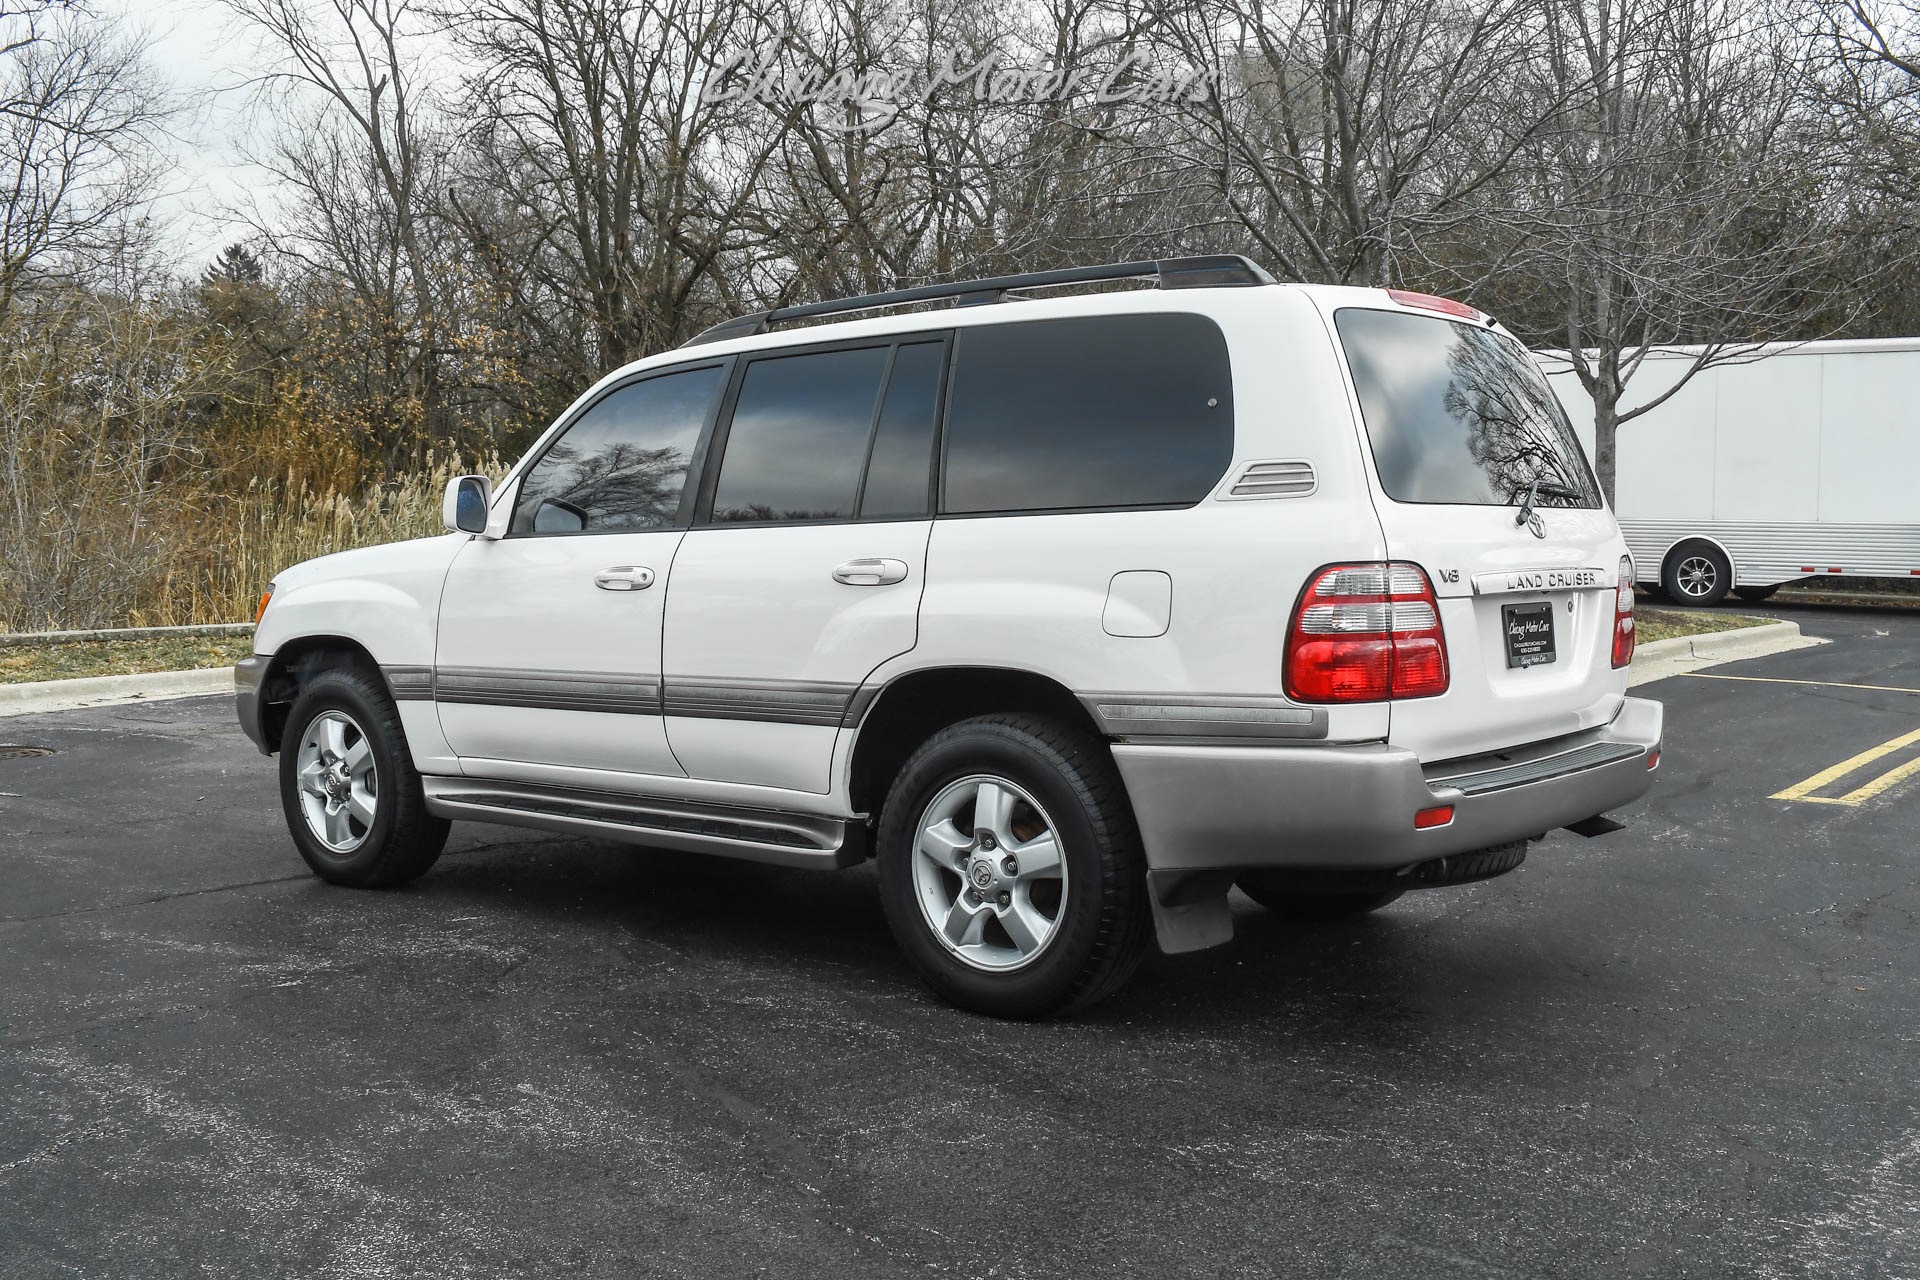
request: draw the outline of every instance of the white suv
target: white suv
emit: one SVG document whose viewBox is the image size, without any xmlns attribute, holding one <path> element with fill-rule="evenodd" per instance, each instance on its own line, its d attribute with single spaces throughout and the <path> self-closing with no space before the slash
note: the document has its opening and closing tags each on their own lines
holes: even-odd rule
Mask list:
<svg viewBox="0 0 1920 1280">
<path fill-rule="evenodd" d="M 1120 985 L 1153 939 L 1173 953 L 1229 938 L 1231 885 L 1276 912 L 1326 919 L 1375 909 L 1412 890 L 1511 871 L 1548 830 L 1611 831 L 1605 812 L 1644 794 L 1660 758 L 1661 706 L 1625 695 L 1633 635 L 1631 561 L 1560 406 L 1522 345 L 1470 306 L 1402 291 L 1278 285 L 1244 258 L 1129 263 L 902 291 L 745 316 L 603 379 L 569 408 L 500 485 L 466 476 L 447 492 L 448 535 L 328 556 L 279 575 L 237 675 L 239 720 L 264 752 L 280 751 L 282 795 L 295 844 L 318 876 L 360 887 L 408 882 L 433 864 L 456 817 L 794 866 L 840 869 L 873 857 L 891 929 L 926 980 L 950 1001 L 997 1014 L 1037 1016 L 1085 1005 Z M 1060 286 L 1124 278 L 1158 287 L 1060 294 Z"/>
</svg>

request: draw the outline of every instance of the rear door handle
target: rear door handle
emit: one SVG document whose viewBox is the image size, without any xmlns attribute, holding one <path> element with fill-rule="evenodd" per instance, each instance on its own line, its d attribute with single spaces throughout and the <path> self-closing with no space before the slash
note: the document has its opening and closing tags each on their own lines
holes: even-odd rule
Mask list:
<svg viewBox="0 0 1920 1280">
<path fill-rule="evenodd" d="M 835 568 L 832 575 L 835 581 L 846 585 L 863 586 L 891 585 L 903 581 L 908 575 L 908 566 L 904 561 L 887 558 L 861 558 L 847 561 Z"/>
<path fill-rule="evenodd" d="M 635 591 L 650 587 L 654 581 L 654 573 L 650 568 L 638 566 L 612 566 L 595 575 L 595 585 L 601 589 L 611 591 Z"/>
</svg>

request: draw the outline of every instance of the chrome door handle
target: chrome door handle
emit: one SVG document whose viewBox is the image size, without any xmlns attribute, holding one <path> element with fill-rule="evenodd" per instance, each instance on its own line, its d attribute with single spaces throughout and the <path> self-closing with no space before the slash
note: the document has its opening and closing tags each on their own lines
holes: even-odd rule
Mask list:
<svg viewBox="0 0 1920 1280">
<path fill-rule="evenodd" d="M 835 581 L 845 585 L 866 586 L 891 585 L 905 580 L 909 571 L 908 565 L 903 561 L 887 558 L 862 558 L 848 561 L 835 568 L 832 575 Z"/>
<path fill-rule="evenodd" d="M 633 591 L 645 589 L 653 584 L 654 574 L 650 568 L 637 566 L 612 566 L 595 575 L 595 585 L 601 589 L 611 591 Z"/>
</svg>

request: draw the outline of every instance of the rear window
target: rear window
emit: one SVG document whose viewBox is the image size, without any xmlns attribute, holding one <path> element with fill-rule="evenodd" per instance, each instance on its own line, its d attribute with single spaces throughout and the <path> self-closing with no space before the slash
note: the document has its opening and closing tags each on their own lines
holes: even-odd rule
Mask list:
<svg viewBox="0 0 1920 1280">
<path fill-rule="evenodd" d="M 959 330 L 947 419 L 942 512 L 960 514 L 1190 505 L 1204 498 L 1224 471 L 1233 453 L 1232 378 L 1224 336 L 1211 319 L 1193 314 L 1139 314 L 983 325 Z"/>
<path fill-rule="evenodd" d="M 1513 505 L 1537 483 L 1536 506 L 1598 508 L 1601 499 L 1589 465 L 1560 404 L 1524 347 L 1487 328 L 1440 319 L 1381 310 L 1350 308 L 1337 311 L 1335 319 L 1355 385 L 1381 485 L 1394 502 L 1430 504 Z"/>
</svg>

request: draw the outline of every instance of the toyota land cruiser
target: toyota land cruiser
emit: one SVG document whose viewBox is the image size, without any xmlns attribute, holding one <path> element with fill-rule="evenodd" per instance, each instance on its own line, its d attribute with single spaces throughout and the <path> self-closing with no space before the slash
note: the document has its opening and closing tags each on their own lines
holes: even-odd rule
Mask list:
<svg viewBox="0 0 1920 1280">
<path fill-rule="evenodd" d="M 1177 953 L 1231 936 L 1230 887 L 1283 914 L 1327 919 L 1378 909 L 1403 894 L 1510 872 L 1545 832 L 1613 830 L 1604 813 L 1643 795 L 1660 760 L 1661 707 L 1625 694 L 1634 640 L 1632 563 L 1562 410 L 1522 345 L 1472 306 L 1403 291 L 1277 284 L 1244 258 L 1125 263 L 898 291 L 743 316 L 606 377 L 578 399 L 498 485 L 469 475 L 448 488 L 443 536 L 325 556 L 276 577 L 237 677 L 240 724 L 278 766 L 292 840 L 317 876 L 354 887 L 404 884 L 432 866 L 456 817 L 792 866 L 842 868 L 874 858 L 886 916 L 907 957 L 941 995 L 971 1009 L 1033 1017 L 1087 1005 L 1120 985 L 1152 942 Z M 1064 286 L 1132 279 L 1154 287 L 1067 293 Z"/>
</svg>

